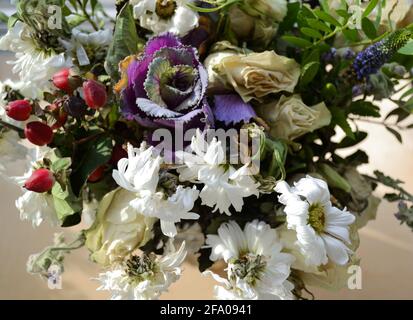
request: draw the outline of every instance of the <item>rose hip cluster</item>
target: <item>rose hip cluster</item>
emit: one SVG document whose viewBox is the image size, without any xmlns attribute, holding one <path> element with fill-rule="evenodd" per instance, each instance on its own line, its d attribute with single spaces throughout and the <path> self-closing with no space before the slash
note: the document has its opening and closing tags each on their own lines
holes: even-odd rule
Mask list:
<svg viewBox="0 0 413 320">
<path fill-rule="evenodd" d="M 52 81 L 55 87 L 66 93 L 65 101 L 69 101 L 69 106 L 65 109 L 70 109 L 71 100 L 81 105 L 85 109 L 84 103 L 90 108 L 95 110 L 104 106 L 107 101 L 107 94 L 106 87 L 97 81 L 90 79 L 84 81 L 79 77 L 73 74 L 70 69 L 66 68 L 60 71 L 53 76 Z M 51 143 L 53 139 L 53 131 L 58 129 L 64 125 L 67 120 L 68 114 L 75 115 L 70 110 L 66 110 L 57 103 L 49 105 L 45 109 L 46 112 L 50 113 L 55 120 L 52 126 L 42 121 L 32 121 L 27 123 L 24 130 L 25 136 L 31 143 L 39 146 L 43 146 Z M 34 110 L 33 104 L 26 100 L 17 100 L 9 103 L 6 108 L 6 112 L 9 117 L 17 121 L 28 121 Z M 83 99 L 77 96 L 73 96 L 74 93 L 81 85 L 83 89 Z M 75 109 L 80 107 L 75 104 Z"/>
<path fill-rule="evenodd" d="M 16 100 L 9 103 L 6 107 L 7 116 L 14 120 L 22 122 L 26 122 L 24 129 L 24 136 L 33 144 L 39 146 L 44 146 L 52 143 L 55 131 L 64 126 L 70 116 L 78 118 L 86 114 L 88 108 L 95 110 L 99 109 L 105 106 L 108 99 L 106 86 L 96 80 L 90 79 L 83 79 L 78 76 L 69 68 L 65 68 L 56 73 L 52 78 L 53 85 L 58 89 L 55 93 L 57 98 L 54 102 L 44 108 L 37 107 L 37 101 L 20 100 Z M 55 180 L 54 173 L 47 168 L 41 168 L 33 171 L 31 176 L 25 183 L 24 187 L 28 190 L 39 193 L 49 192 L 53 187 Z M 89 178 L 89 182 L 96 182 L 102 177 L 105 167 L 101 166 L 94 171 Z M 41 114 L 46 114 L 50 117 L 41 117 L 43 120 L 30 121 L 30 117 L 35 114 L 38 115 L 36 108 L 41 108 Z M 112 158 L 118 158 L 121 154 L 122 158 L 126 152 L 119 146 L 123 153 L 115 146 Z"/>
</svg>

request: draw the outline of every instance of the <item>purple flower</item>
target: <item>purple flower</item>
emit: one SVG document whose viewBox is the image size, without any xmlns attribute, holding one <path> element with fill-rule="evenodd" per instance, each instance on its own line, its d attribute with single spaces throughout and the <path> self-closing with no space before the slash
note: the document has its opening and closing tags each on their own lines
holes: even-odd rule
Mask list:
<svg viewBox="0 0 413 320">
<path fill-rule="evenodd" d="M 167 33 L 153 38 L 147 42 L 143 54 L 138 58 L 131 61 L 126 70 L 127 83 L 121 92 L 122 98 L 121 109 L 124 116 L 130 120 L 135 120 L 144 127 L 155 129 L 160 127 L 175 128 L 178 123 L 182 125 L 184 129 L 189 128 L 203 128 L 207 125 L 213 125 L 213 117 L 205 96 L 207 85 L 207 72 L 199 61 L 196 50 L 190 46 L 183 45 L 179 39 L 171 34 Z"/>
<path fill-rule="evenodd" d="M 238 94 L 228 94 L 226 95 L 217 95 L 214 97 L 215 103 L 213 110 L 214 115 L 215 119 L 223 122 L 227 125 L 235 124 L 241 122 L 248 122 L 252 118 L 256 116 L 255 111 L 249 103 L 245 103 L 242 99 Z"/>
</svg>

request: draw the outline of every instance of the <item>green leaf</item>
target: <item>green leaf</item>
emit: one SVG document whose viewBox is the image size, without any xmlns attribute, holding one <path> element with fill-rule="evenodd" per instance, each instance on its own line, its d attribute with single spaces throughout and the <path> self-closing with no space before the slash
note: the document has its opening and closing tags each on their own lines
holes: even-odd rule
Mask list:
<svg viewBox="0 0 413 320">
<path fill-rule="evenodd" d="M 368 5 L 364 11 L 362 16 L 365 17 L 367 17 L 374 9 L 377 5 L 379 1 L 380 0 L 371 0 Z"/>
<path fill-rule="evenodd" d="M 336 188 L 338 188 L 346 192 L 350 192 L 352 188 L 348 181 L 343 177 L 333 168 L 329 165 L 324 163 L 318 165 L 319 170 L 322 175 L 326 178 L 327 181 L 329 186 Z"/>
<path fill-rule="evenodd" d="M 341 27 L 341 25 L 339 21 L 338 21 L 333 17 L 329 14 L 325 12 L 318 9 L 316 10 L 314 10 L 314 12 L 317 16 L 318 17 L 322 20 L 338 27 Z"/>
<path fill-rule="evenodd" d="M 324 32 L 328 33 L 332 32 L 332 31 L 329 26 L 328 26 L 323 22 L 319 20 L 311 18 L 309 18 L 308 20 L 307 18 L 307 23 L 312 27 Z"/>
<path fill-rule="evenodd" d="M 105 64 L 105 68 L 109 75 L 116 81 L 119 79 L 119 74 L 118 70 L 120 61 L 126 57 L 133 54 L 137 54 L 140 41 L 137 32 L 131 6 L 126 4 L 121 10 L 117 18 L 113 39 L 106 58 Z"/>
<path fill-rule="evenodd" d="M 355 139 L 355 135 L 352 130 L 348 122 L 346 114 L 344 110 L 337 107 L 331 107 L 330 110 L 332 114 L 333 120 L 333 122 L 342 128 L 342 129 L 348 137 L 354 140 Z"/>
<path fill-rule="evenodd" d="M 312 81 L 317 74 L 321 63 L 314 61 L 305 65 L 302 69 L 301 74 L 300 85 L 304 86 L 305 85 Z"/>
<path fill-rule="evenodd" d="M 377 36 L 377 31 L 375 26 L 373 22 L 366 17 L 362 19 L 362 29 L 363 31 L 369 39 L 375 39 Z"/>
<path fill-rule="evenodd" d="M 386 126 L 385 128 L 392 134 L 393 134 L 396 139 L 401 143 L 403 142 L 402 139 L 402 138 L 401 134 L 394 129 Z"/>
<path fill-rule="evenodd" d="M 51 168 L 54 173 L 57 173 L 61 171 L 64 171 L 70 168 L 71 164 L 71 158 L 59 158 L 59 159 L 53 162 L 52 163 Z"/>
<path fill-rule="evenodd" d="M 273 140 L 268 137 L 265 141 L 265 149 L 267 154 L 268 152 L 271 156 L 271 159 L 267 175 L 275 177 L 277 179 L 283 180 L 286 175 L 285 167 L 284 167 L 287 154 L 287 149 L 286 144 L 278 140 Z"/>
<path fill-rule="evenodd" d="M 374 117 L 380 117 L 380 108 L 369 101 L 359 100 L 352 103 L 349 108 L 349 112 L 356 115 Z"/>
<path fill-rule="evenodd" d="M 398 53 L 405 55 L 413 55 L 413 40 L 409 40 L 406 45 L 402 47 L 402 48 L 398 50 Z"/>
<path fill-rule="evenodd" d="M 339 144 L 338 142 L 337 148 L 346 148 L 351 147 L 359 143 L 365 139 L 369 135 L 365 132 L 359 131 L 355 133 L 354 132 L 355 138 L 356 139 L 352 139 L 346 136 L 346 138 L 345 136 Z"/>
<path fill-rule="evenodd" d="M 313 38 L 320 39 L 322 38 L 322 34 L 318 31 L 314 29 L 306 27 L 304 27 L 300 29 L 301 33 L 303 33 L 303 34 Z"/>
<path fill-rule="evenodd" d="M 62 224 L 68 216 L 70 216 L 80 212 L 82 210 L 82 206 L 80 200 L 76 197 L 75 197 L 70 188 L 70 185 L 68 184 L 65 186 L 58 182 L 56 182 L 52 189 L 52 194 L 54 205 L 56 212 L 58 218 Z"/>
<path fill-rule="evenodd" d="M 403 93 L 403 94 L 400 98 L 400 100 L 408 96 L 413 94 L 413 88 L 410 89 Z"/>
<path fill-rule="evenodd" d="M 82 146 L 78 151 L 82 156 L 71 176 L 72 185 L 75 194 L 79 195 L 82 188 L 91 173 L 100 166 L 106 164 L 110 159 L 113 147 L 112 143 L 112 139 L 107 135 L 103 135 L 93 139 L 89 142 L 82 145 Z"/>
<path fill-rule="evenodd" d="M 358 33 L 356 29 L 345 29 L 344 31 L 343 29 L 343 34 L 347 40 L 352 41 L 350 42 L 355 42 L 359 41 L 359 38 Z"/>
<path fill-rule="evenodd" d="M 295 46 L 302 48 L 306 48 L 312 46 L 312 43 L 309 41 L 305 39 L 293 36 L 288 36 L 286 35 L 281 37 L 283 40 Z"/>
<path fill-rule="evenodd" d="M 4 12 L 0 11 L 0 21 L 3 23 L 7 24 L 9 19 L 9 18 Z"/>
</svg>

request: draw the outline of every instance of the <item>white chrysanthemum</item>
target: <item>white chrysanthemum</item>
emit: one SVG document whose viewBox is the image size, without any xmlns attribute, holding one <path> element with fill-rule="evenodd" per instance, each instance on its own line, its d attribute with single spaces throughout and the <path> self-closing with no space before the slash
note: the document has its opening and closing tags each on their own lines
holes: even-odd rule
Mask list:
<svg viewBox="0 0 413 320">
<path fill-rule="evenodd" d="M 57 218 L 55 210 L 52 196 L 47 193 L 38 193 L 30 191 L 24 191 L 24 194 L 16 200 L 16 206 L 20 213 L 21 220 L 27 220 L 31 221 L 34 227 L 38 227 L 43 221 L 49 221 L 52 225 L 57 226 L 59 222 Z"/>
<path fill-rule="evenodd" d="M 322 180 L 307 176 L 306 178 L 302 178 L 291 187 L 284 181 L 279 182 L 274 190 L 282 195 L 279 196 L 279 201 L 285 205 L 284 211 L 287 216 L 287 228 L 296 230 L 297 236 L 297 244 L 305 258 L 305 263 L 309 265 L 317 265 L 326 264 L 330 260 L 336 264 L 343 265 L 347 263 L 351 251 L 346 244 L 351 244 L 349 234 L 349 225 L 353 223 L 355 219 L 354 215 L 345 210 L 341 210 L 333 206 L 330 200 L 330 193 L 326 182 Z"/>
<path fill-rule="evenodd" d="M 183 243 L 177 252 L 172 243 L 168 241 L 165 255 L 158 257 L 155 255 L 133 256 L 128 259 L 125 266 L 118 266 L 114 269 L 100 274 L 98 280 L 103 284 L 96 290 L 107 290 L 111 291 L 112 295 L 111 299 L 116 300 L 126 299 L 129 300 L 142 300 L 157 299 L 162 293 L 167 291 L 170 285 L 174 282 L 178 280 L 182 272 L 181 265 L 185 259 L 187 253 L 185 249 L 185 243 Z"/>
<path fill-rule="evenodd" d="M 143 191 L 147 191 L 152 193 L 156 193 L 156 189 L 159 179 L 159 174 L 160 166 L 163 162 L 162 157 L 154 154 L 154 148 L 152 147 L 147 148 L 146 144 L 142 142 L 140 148 L 134 148 L 132 145 L 128 144 L 128 158 L 121 159 L 118 163 L 118 170 L 113 170 L 113 178 L 118 184 L 118 185 L 127 190 L 137 193 Z"/>
<path fill-rule="evenodd" d="M 74 55 L 77 59 L 80 66 L 90 65 L 90 60 L 84 47 L 84 46 L 91 47 L 95 50 L 99 50 L 99 48 L 106 47 L 112 42 L 113 37 L 111 29 L 99 30 L 97 31 L 87 32 L 78 27 L 72 29 L 72 37 L 69 41 L 67 40 L 60 39 L 61 43 L 67 51 L 68 55 Z"/>
<path fill-rule="evenodd" d="M 199 218 L 199 215 L 190 211 L 193 207 L 195 202 L 198 197 L 199 193 L 195 186 L 192 188 L 185 188 L 181 186 L 178 186 L 174 194 L 168 197 L 162 192 L 151 193 L 149 192 L 141 192 L 139 196 L 130 202 L 130 205 L 139 212 L 146 216 L 159 218 L 162 232 L 169 237 L 173 237 L 177 234 L 177 230 L 175 224 L 179 222 L 183 219 L 195 220 Z"/>
<path fill-rule="evenodd" d="M 136 198 L 130 202 L 130 206 L 134 208 L 144 216 L 160 218 L 161 228 L 164 234 L 170 237 L 174 237 L 177 232 L 175 224 L 183 219 L 197 219 L 200 215 L 190 212 L 199 194 L 195 187 L 191 188 L 177 187 L 175 193 L 169 196 L 161 191 L 157 191 L 157 187 L 159 180 L 159 174 L 160 166 L 163 161 L 162 157 L 155 155 L 153 147 L 147 148 L 143 143 L 140 148 L 133 148 L 130 144 L 128 147 L 128 158 L 121 159 L 118 164 L 118 170 L 113 170 L 113 177 L 119 186 L 136 194 Z"/>
<path fill-rule="evenodd" d="M 25 159 L 28 151 L 29 150 L 20 143 L 21 139 L 17 132 L 10 130 L 4 132 L 0 131 L 0 176 L 7 178 L 9 173 L 10 166 L 16 163 L 16 161 Z"/>
<path fill-rule="evenodd" d="M 243 198 L 253 195 L 259 196 L 258 185 L 250 175 L 248 163 L 237 170 L 232 166 L 225 163 L 225 151 L 220 141 L 215 138 L 209 143 L 206 142 L 200 130 L 197 130 L 196 134 L 192 139 L 191 148 L 194 154 L 183 152 L 176 152 L 176 157 L 186 165 L 178 169 L 179 177 L 181 181 L 190 181 L 194 183 L 202 183 L 204 186 L 200 194 L 203 204 L 211 207 L 215 207 L 214 211 L 219 210 L 220 213 L 224 213 L 231 215 L 229 208 L 232 205 L 238 213 L 241 211 L 244 203 Z"/>
<path fill-rule="evenodd" d="M 153 31 L 156 35 L 165 32 L 171 32 L 179 36 L 184 36 L 190 31 L 198 26 L 198 22 L 199 14 L 186 6 L 193 1 L 191 0 L 130 0 L 131 4 L 134 5 L 134 17 L 138 20 L 141 27 Z"/>
<path fill-rule="evenodd" d="M 58 225 L 59 221 L 56 214 L 52 196 L 47 193 L 38 193 L 27 190 L 25 190 L 22 196 L 21 196 L 16 200 L 15 204 L 20 213 L 20 218 L 23 220 L 27 220 L 31 221 L 33 226 L 39 226 L 44 221 L 49 221 L 53 226 Z M 29 170 L 22 176 L 10 178 L 20 186 L 23 186 L 25 182 L 32 174 L 33 170 L 33 166 L 37 161 L 42 159 L 45 154 L 51 149 L 47 147 L 38 147 L 28 150 L 29 166 Z"/>
<path fill-rule="evenodd" d="M 56 54 L 51 51 L 45 53 L 44 48 L 39 48 L 37 44 L 34 42 L 27 25 L 18 20 L 15 25 L 8 30 L 7 34 L 0 39 L 0 50 L 10 51 L 15 52 L 16 60 L 7 63 L 13 64 L 13 72 L 19 74 L 20 79 L 24 84 L 23 89 L 26 93 L 28 98 L 38 98 L 42 96 L 43 92 L 52 90 L 52 85 L 50 80 L 55 73 L 65 67 L 70 67 L 72 64 L 69 58 L 64 53 Z"/>
<path fill-rule="evenodd" d="M 295 258 L 291 254 L 281 252 L 282 246 L 278 238 L 276 230 L 272 229 L 268 224 L 255 220 L 246 224 L 243 231 L 236 222 L 232 221 L 222 224 L 218 230 L 218 235 L 207 235 L 206 244 L 213 249 L 209 258 L 213 261 L 223 259 L 228 265 L 227 269 L 228 279 L 224 279 L 209 271 L 205 273 L 210 275 L 224 286 L 215 286 L 215 295 L 217 299 L 231 300 L 236 299 L 292 299 L 293 295 L 291 291 L 295 287 L 287 279 L 290 274 L 290 267 Z"/>
</svg>

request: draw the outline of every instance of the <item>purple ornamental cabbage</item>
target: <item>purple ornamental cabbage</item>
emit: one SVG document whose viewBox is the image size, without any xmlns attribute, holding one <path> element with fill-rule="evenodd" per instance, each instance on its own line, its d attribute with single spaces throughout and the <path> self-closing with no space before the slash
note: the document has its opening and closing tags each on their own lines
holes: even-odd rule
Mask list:
<svg viewBox="0 0 413 320">
<path fill-rule="evenodd" d="M 147 128 L 155 129 L 160 127 L 175 128 L 178 123 L 182 124 L 184 129 L 197 128 L 203 129 L 208 125 L 213 126 L 213 116 L 205 95 L 207 87 L 207 72 L 199 60 L 196 49 L 190 46 L 183 45 L 181 41 L 172 34 L 167 33 L 153 38 L 148 41 L 142 55 L 132 60 L 126 70 L 127 84 L 122 91 L 122 113 L 128 120 L 135 120 L 141 125 Z"/>
</svg>

